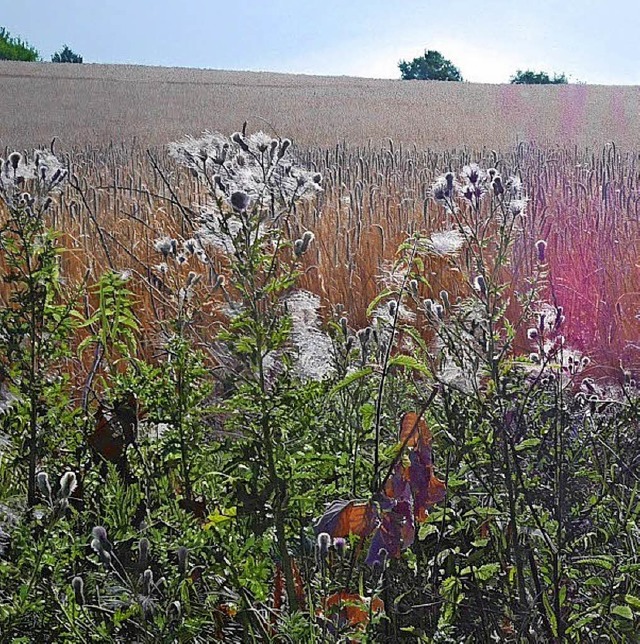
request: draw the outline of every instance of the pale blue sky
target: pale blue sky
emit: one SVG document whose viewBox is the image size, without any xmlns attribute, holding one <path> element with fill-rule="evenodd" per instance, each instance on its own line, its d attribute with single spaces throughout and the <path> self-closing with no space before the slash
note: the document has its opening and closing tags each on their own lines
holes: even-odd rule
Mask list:
<svg viewBox="0 0 640 644">
<path fill-rule="evenodd" d="M 567 73 L 571 80 L 597 84 L 640 84 L 640 52 L 639 48 L 640 4 L 637 0 L 614 1 L 600 0 L 420 0 L 229 0 L 0 0 L 0 24 L 37 47 L 46 60 L 65 43 L 85 57 L 85 62 L 116 63 L 359 76 L 379 78 L 398 78 L 397 61 L 418 56 L 427 48 L 438 50 L 460 68 L 465 79 L 474 82 L 506 82 L 518 68 Z"/>
</svg>

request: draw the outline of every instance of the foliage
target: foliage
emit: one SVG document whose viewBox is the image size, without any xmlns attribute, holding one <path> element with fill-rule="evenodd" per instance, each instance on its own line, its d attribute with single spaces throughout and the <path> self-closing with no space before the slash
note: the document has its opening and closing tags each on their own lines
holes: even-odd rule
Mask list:
<svg viewBox="0 0 640 644">
<path fill-rule="evenodd" d="M 401 60 L 398 64 L 401 74 L 402 80 L 429 80 L 452 81 L 462 81 L 463 79 L 459 69 L 435 50 L 425 50 L 424 55 L 417 57 L 410 61 Z"/>
<path fill-rule="evenodd" d="M 12 36 L 6 28 L 0 26 L 0 60 L 12 60 L 33 62 L 39 60 L 40 56 L 36 49 L 18 37 Z"/>
<path fill-rule="evenodd" d="M 567 78 L 564 73 L 558 75 L 554 73 L 553 77 L 551 77 L 545 72 L 537 72 L 530 70 L 518 70 L 510 79 L 510 84 L 567 84 L 568 82 Z"/>
<path fill-rule="evenodd" d="M 172 159 L 186 166 L 199 190 L 194 205 L 179 204 L 183 236 L 155 235 L 153 264 L 144 272 L 112 270 L 74 282 L 67 279 L 63 238 L 48 226 L 52 200 L 59 199 L 67 168 L 43 150 L 29 160 L 13 153 L 0 167 L 2 299 L 0 512 L 0 629 L 4 637 L 54 641 L 277 641 L 311 642 L 634 641 L 639 616 L 638 389 L 632 373 L 621 385 L 589 376 L 590 360 L 566 341 L 567 312 L 559 298 L 548 240 L 525 236 L 532 206 L 519 176 L 471 163 L 438 177 L 428 190 L 429 203 L 442 210 L 441 225 L 405 235 L 391 264 L 382 266 L 364 324 L 338 305 L 319 317 L 320 298 L 301 287 L 313 267 L 315 234 L 301 225 L 301 211 L 322 204 L 324 179 L 296 162 L 290 140 L 239 131 L 230 137 L 212 132 L 171 145 Z M 145 306 L 138 289 L 144 279 L 153 292 L 154 325 L 140 323 Z M 90 204 L 79 178 L 70 176 L 72 194 Z M 449 290 L 434 285 L 434 266 L 448 274 Z"/>
<path fill-rule="evenodd" d="M 83 63 L 83 57 L 77 54 L 72 50 L 65 44 L 59 52 L 55 52 L 52 56 L 51 61 L 54 63 Z"/>
</svg>

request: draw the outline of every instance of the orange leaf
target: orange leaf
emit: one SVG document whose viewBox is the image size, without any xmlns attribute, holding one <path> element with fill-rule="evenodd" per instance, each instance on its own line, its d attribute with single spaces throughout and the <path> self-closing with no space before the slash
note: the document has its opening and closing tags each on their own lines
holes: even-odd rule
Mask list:
<svg viewBox="0 0 640 644">
<path fill-rule="evenodd" d="M 406 447 L 416 447 L 419 441 L 426 445 L 430 445 L 432 438 L 431 434 L 424 419 L 414 412 L 406 412 L 401 419 L 401 424 L 399 440 L 402 445 L 406 442 Z"/>
</svg>

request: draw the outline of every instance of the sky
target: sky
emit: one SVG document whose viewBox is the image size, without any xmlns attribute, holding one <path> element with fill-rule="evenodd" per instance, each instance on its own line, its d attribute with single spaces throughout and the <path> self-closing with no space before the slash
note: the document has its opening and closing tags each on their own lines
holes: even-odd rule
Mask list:
<svg viewBox="0 0 640 644">
<path fill-rule="evenodd" d="M 466 81 L 484 83 L 505 83 L 519 68 L 566 74 L 571 82 L 640 85 L 640 58 L 638 47 L 640 4 L 637 0 L 327 0 L 181 0 L 0 0 L 0 24 L 38 49 L 45 61 L 66 43 L 88 63 L 116 63 L 384 78 L 399 78 L 398 61 L 414 59 L 428 49 L 436 49 L 459 68 Z"/>
</svg>

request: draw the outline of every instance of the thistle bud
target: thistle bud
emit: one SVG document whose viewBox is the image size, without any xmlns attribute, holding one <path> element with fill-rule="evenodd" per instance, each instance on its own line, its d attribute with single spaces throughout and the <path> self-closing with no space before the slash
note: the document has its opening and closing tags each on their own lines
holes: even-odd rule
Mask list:
<svg viewBox="0 0 640 644">
<path fill-rule="evenodd" d="M 188 562 L 188 558 L 189 552 L 187 548 L 183 546 L 180 546 L 177 551 L 178 565 L 178 569 L 181 575 L 185 575 L 187 570 Z"/>
<path fill-rule="evenodd" d="M 84 595 L 84 583 L 82 577 L 76 575 L 72 580 L 71 584 L 74 594 L 75 601 L 77 605 L 82 606 L 86 603 Z"/>
<path fill-rule="evenodd" d="M 239 212 L 244 212 L 249 208 L 250 204 L 250 200 L 249 196 L 245 193 L 241 191 L 237 191 L 232 193 L 230 198 L 231 204 L 234 209 Z"/>
<path fill-rule="evenodd" d="M 486 282 L 484 276 L 478 275 L 474 281 L 474 287 L 482 296 L 486 296 L 487 292 Z"/>
<path fill-rule="evenodd" d="M 10 164 L 14 171 L 17 171 L 17 169 L 22 159 L 22 155 L 18 152 L 14 152 L 9 155 L 8 160 Z"/>
<path fill-rule="evenodd" d="M 280 145 L 280 147 L 278 153 L 278 158 L 281 159 L 285 154 L 287 150 L 290 146 L 292 142 L 288 139 L 283 139 Z"/>
<path fill-rule="evenodd" d="M 58 498 L 62 500 L 67 500 L 77 488 L 77 480 L 76 475 L 73 471 L 68 471 L 61 477 L 60 482 L 60 489 L 58 494 Z"/>
<path fill-rule="evenodd" d="M 101 526 L 95 526 L 92 530 L 92 535 L 93 539 L 91 543 L 92 548 L 99 554 L 103 552 L 110 553 L 112 550 L 112 546 L 108 539 L 107 532 L 105 528 Z"/>
<path fill-rule="evenodd" d="M 140 539 L 138 546 L 138 563 L 139 569 L 143 569 L 147 568 L 148 563 L 149 543 L 148 539 L 144 537 Z"/>
<path fill-rule="evenodd" d="M 231 138 L 233 142 L 240 146 L 243 151 L 247 152 L 249 151 L 249 147 L 245 140 L 240 132 L 235 132 L 232 136 Z"/>
<path fill-rule="evenodd" d="M 348 325 L 347 320 L 344 316 L 339 319 L 339 324 L 343 334 L 346 337 L 348 334 Z"/>
<path fill-rule="evenodd" d="M 317 545 L 320 558 L 324 559 L 327 555 L 329 547 L 331 543 L 331 538 L 329 534 L 325 532 L 323 532 L 318 535 L 317 540 Z"/>
<path fill-rule="evenodd" d="M 223 288 L 225 284 L 225 279 L 224 275 L 218 274 L 215 281 L 213 285 L 214 290 L 218 288 Z"/>
<path fill-rule="evenodd" d="M 153 574 L 152 570 L 147 568 L 144 572 L 142 580 L 143 586 L 143 594 L 149 596 L 151 593 L 153 586 Z"/>
<path fill-rule="evenodd" d="M 535 244 L 538 262 L 541 263 L 545 262 L 546 251 L 547 243 L 545 240 L 538 240 Z"/>
<path fill-rule="evenodd" d="M 41 471 L 36 476 L 36 484 L 41 494 L 50 502 L 52 498 L 52 492 L 47 472 Z"/>
</svg>

